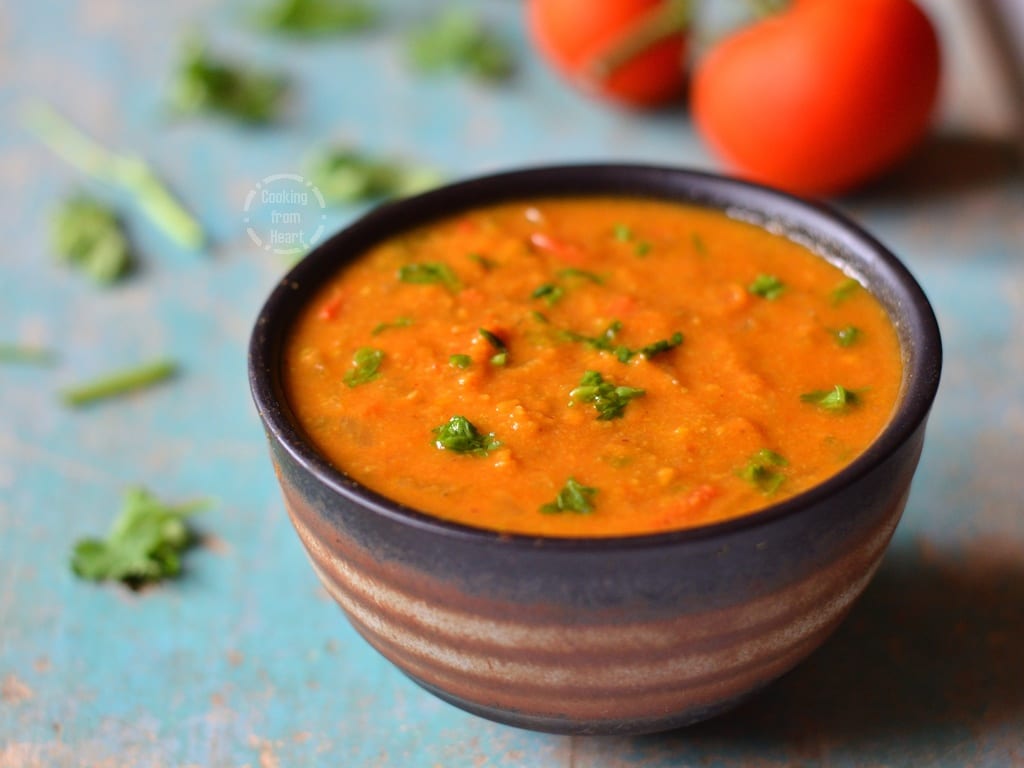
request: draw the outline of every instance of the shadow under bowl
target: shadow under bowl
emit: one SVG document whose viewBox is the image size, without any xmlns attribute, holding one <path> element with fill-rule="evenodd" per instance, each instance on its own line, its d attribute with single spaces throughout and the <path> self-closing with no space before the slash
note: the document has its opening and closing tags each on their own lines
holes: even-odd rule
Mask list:
<svg viewBox="0 0 1024 768">
<path fill-rule="evenodd" d="M 725 710 L 797 665 L 835 629 L 874 574 L 905 506 L 941 371 L 941 341 L 932 308 L 911 274 L 884 246 L 837 212 L 766 188 L 723 177 L 665 167 L 598 165 L 530 169 L 466 181 L 380 207 L 314 249 L 276 287 L 260 313 L 251 338 L 249 368 L 251 390 L 266 432 L 288 512 L 318 576 L 360 635 L 420 685 L 459 707 L 499 722 L 557 733 L 642 733 L 676 728 Z M 662 534 L 598 539 L 575 539 L 506 535 L 447 522 L 400 505 L 360 485 L 329 464 L 304 436 L 289 408 L 281 383 L 283 340 L 297 313 L 341 266 L 394 234 L 464 210 L 501 201 L 557 195 L 627 195 L 674 201 L 721 210 L 808 244 L 823 257 L 860 276 L 890 314 L 900 337 L 904 366 L 901 394 L 890 423 L 865 452 L 832 478 L 794 497 L 738 519 Z"/>
</svg>

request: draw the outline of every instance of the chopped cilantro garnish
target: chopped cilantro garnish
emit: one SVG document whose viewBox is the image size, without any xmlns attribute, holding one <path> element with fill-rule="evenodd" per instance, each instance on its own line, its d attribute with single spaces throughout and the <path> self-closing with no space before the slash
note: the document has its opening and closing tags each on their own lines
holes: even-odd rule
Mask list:
<svg viewBox="0 0 1024 768">
<path fill-rule="evenodd" d="M 379 370 L 384 357 L 384 351 L 369 347 L 361 347 L 354 354 L 352 358 L 353 366 L 345 375 L 343 381 L 351 388 L 377 379 L 380 375 Z"/>
<path fill-rule="evenodd" d="M 99 284 L 110 284 L 125 274 L 130 266 L 130 254 L 127 240 L 117 216 L 111 208 L 90 197 L 79 195 L 64 202 L 56 212 L 53 221 L 53 238 L 55 250 L 62 261 L 83 271 Z"/>
<path fill-rule="evenodd" d="M 43 105 L 35 105 L 25 112 L 25 123 L 52 150 L 68 162 L 92 177 L 121 187 L 129 193 L 135 202 L 157 227 L 179 244 L 195 250 L 203 245 L 204 235 L 198 222 L 182 207 L 149 166 L 138 156 L 117 154 L 106 149 L 81 132 L 73 125 L 51 109 Z"/>
<path fill-rule="evenodd" d="M 801 401 L 813 404 L 825 410 L 834 411 L 840 411 L 859 403 L 859 397 L 855 392 L 837 384 L 831 390 L 818 390 L 801 395 Z"/>
<path fill-rule="evenodd" d="M 545 314 L 535 310 L 530 313 L 532 318 L 536 321 L 542 324 L 549 324 L 549 320 Z"/>
<path fill-rule="evenodd" d="M 488 271 L 499 265 L 497 262 L 479 253 L 470 253 L 466 256 L 471 260 L 479 264 L 483 269 Z"/>
<path fill-rule="evenodd" d="M 646 390 L 624 386 L 617 386 L 605 380 L 599 372 L 593 371 L 587 371 L 582 378 L 579 385 L 570 392 L 571 404 L 583 402 L 593 404 L 598 413 L 598 420 L 610 420 L 622 417 L 625 409 L 630 400 L 644 395 Z"/>
<path fill-rule="evenodd" d="M 764 298 L 770 300 L 776 300 L 785 290 L 785 286 L 775 275 L 759 274 L 747 289 L 750 293 Z"/>
<path fill-rule="evenodd" d="M 616 345 L 614 341 L 622 326 L 621 321 L 614 320 L 598 337 L 589 337 L 569 330 L 561 331 L 561 336 L 570 341 L 580 342 L 595 350 L 613 352 L 621 362 L 626 363 L 633 356 L 634 352 L 624 345 Z"/>
<path fill-rule="evenodd" d="M 459 289 L 461 284 L 455 272 L 446 263 L 414 263 L 401 266 L 397 275 L 401 282 L 413 284 L 442 284 L 450 290 L 455 291 Z"/>
<path fill-rule="evenodd" d="M 650 251 L 652 247 L 650 243 L 646 241 L 641 241 L 636 244 L 635 249 L 635 254 L 639 257 L 643 257 L 647 255 Z"/>
<path fill-rule="evenodd" d="M 508 360 L 508 351 L 506 343 L 494 333 L 484 328 L 479 328 L 479 334 L 486 339 L 495 351 L 495 354 L 491 357 L 490 362 L 495 365 L 502 366 L 506 364 Z"/>
<path fill-rule="evenodd" d="M 376 336 L 390 329 L 394 329 L 408 327 L 413 324 L 413 319 L 405 316 L 401 316 L 392 321 L 380 323 L 373 328 L 370 335 Z"/>
<path fill-rule="evenodd" d="M 467 453 L 483 457 L 503 444 L 495 438 L 494 433 L 482 434 L 465 416 L 453 415 L 448 422 L 431 430 L 435 436 L 434 446 L 440 450 L 447 450 L 461 454 Z"/>
<path fill-rule="evenodd" d="M 512 56 L 503 43 L 487 30 L 483 26 L 475 15 L 463 9 L 453 8 L 441 14 L 419 28 L 408 40 L 408 55 L 414 66 L 424 72 L 451 70 L 465 72 L 486 81 L 500 81 L 511 75 L 513 70 Z"/>
<path fill-rule="evenodd" d="M 162 360 L 115 372 L 104 376 L 87 383 L 63 390 L 60 395 L 65 404 L 72 406 L 86 405 L 99 400 L 118 396 L 155 385 L 172 377 L 177 373 L 178 367 L 174 361 Z"/>
<path fill-rule="evenodd" d="M 705 256 L 709 253 L 704 239 L 697 233 L 693 233 L 691 236 L 691 241 L 695 251 L 701 256 Z"/>
<path fill-rule="evenodd" d="M 846 347 L 851 346 L 857 342 L 861 332 L 856 326 L 847 326 L 837 330 L 830 331 L 839 346 Z"/>
<path fill-rule="evenodd" d="M 683 336 L 681 332 L 675 332 L 670 338 L 657 341 L 640 348 L 638 353 L 644 357 L 649 359 L 654 356 L 670 350 L 682 344 L 683 340 Z"/>
<path fill-rule="evenodd" d="M 449 358 L 449 365 L 454 368 L 463 369 L 470 367 L 473 358 L 466 354 L 452 354 Z"/>
<path fill-rule="evenodd" d="M 306 174 L 311 182 L 322 194 L 326 202 L 334 204 L 350 204 L 388 198 L 409 196 L 437 186 L 442 180 L 441 175 L 431 168 L 395 160 L 380 159 L 350 147 L 342 146 L 329 146 L 316 151 L 306 163 Z"/>
<path fill-rule="evenodd" d="M 574 277 L 584 279 L 599 285 L 604 283 L 604 279 L 601 276 L 589 271 L 573 267 L 560 269 L 556 274 L 560 277 Z"/>
<path fill-rule="evenodd" d="M 222 59 L 209 52 L 205 44 L 194 38 L 186 41 L 170 99 L 172 108 L 180 114 L 214 113 L 230 117 L 249 124 L 265 124 L 275 119 L 280 109 L 287 86 L 284 76 Z"/>
<path fill-rule="evenodd" d="M 784 481 L 786 477 L 777 469 L 788 465 L 788 461 L 781 455 L 768 449 L 762 449 L 755 455 L 739 473 L 740 477 L 759 488 L 763 493 L 768 494 L 774 493 Z"/>
<path fill-rule="evenodd" d="M 559 491 L 554 502 L 545 504 L 540 507 L 540 512 L 548 514 L 556 514 L 566 512 L 570 512 L 582 514 L 589 514 L 595 509 L 591 498 L 599 492 L 596 488 L 582 485 L 572 477 L 569 477 L 564 487 Z"/>
<path fill-rule="evenodd" d="M 51 365 L 57 357 L 53 351 L 45 348 L 24 345 L 0 343 L 0 363 L 11 363 L 37 365 Z"/>
<path fill-rule="evenodd" d="M 830 301 L 833 306 L 838 305 L 845 301 L 854 295 L 861 287 L 860 283 L 855 279 L 851 278 L 847 278 L 840 283 L 830 294 Z"/>
<path fill-rule="evenodd" d="M 549 307 L 552 306 L 560 300 L 564 294 L 564 289 L 552 283 L 545 283 L 538 287 L 530 294 L 530 298 L 535 299 L 543 298 Z"/>
<path fill-rule="evenodd" d="M 271 5 L 261 10 L 255 19 L 256 25 L 265 30 L 300 36 L 309 36 L 357 32 L 372 26 L 377 18 L 376 10 L 369 3 L 356 0 L 276 0 Z"/>
<path fill-rule="evenodd" d="M 630 242 L 633 237 L 633 230 L 627 225 L 621 223 L 614 225 L 613 232 L 615 240 L 619 242 Z"/>
<path fill-rule="evenodd" d="M 121 511 L 105 539 L 81 539 L 75 545 L 71 559 L 71 567 L 76 576 L 93 581 L 120 580 L 133 587 L 175 576 L 181 572 L 181 555 L 195 540 L 186 523 L 186 519 L 206 505 L 199 503 L 172 506 L 162 503 L 144 489 L 134 487 L 126 492 Z"/>
</svg>

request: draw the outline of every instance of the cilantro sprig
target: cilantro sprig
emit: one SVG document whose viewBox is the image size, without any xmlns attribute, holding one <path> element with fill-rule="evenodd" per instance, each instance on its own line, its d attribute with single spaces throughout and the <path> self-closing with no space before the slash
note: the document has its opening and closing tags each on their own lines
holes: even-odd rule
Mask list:
<svg viewBox="0 0 1024 768">
<path fill-rule="evenodd" d="M 636 355 L 649 359 L 679 346 L 683 341 L 683 333 L 675 332 L 669 338 L 658 340 L 637 349 L 633 349 L 625 345 L 616 343 L 617 337 L 623 326 L 622 322 L 614 319 L 601 334 L 591 337 L 569 330 L 564 330 L 559 333 L 566 340 L 583 343 L 591 349 L 613 353 L 620 362 L 627 363 Z"/>
<path fill-rule="evenodd" d="M 373 26 L 377 19 L 377 10 L 367 2 L 356 0 L 276 0 L 272 4 L 260 10 L 254 18 L 256 26 L 267 31 L 307 37 L 358 32 Z"/>
<path fill-rule="evenodd" d="M 494 433 L 481 433 L 466 417 L 459 415 L 452 415 L 447 423 L 434 428 L 432 431 L 435 437 L 434 444 L 437 449 L 450 451 L 460 454 L 469 454 L 481 457 L 485 456 L 502 445 L 500 441 L 496 439 Z"/>
<path fill-rule="evenodd" d="M 83 272 L 96 282 L 103 285 L 114 283 L 129 271 L 131 260 L 129 245 L 118 217 L 112 208 L 92 197 L 84 195 L 76 195 L 62 203 L 55 212 L 52 223 L 52 238 L 55 251 L 61 261 Z"/>
<path fill-rule="evenodd" d="M 570 405 L 581 403 L 592 403 L 598 413 L 597 420 L 610 420 L 622 417 L 626 407 L 632 399 L 645 395 L 645 389 L 624 386 L 618 386 L 604 379 L 598 371 L 586 371 L 578 386 L 570 391 Z"/>
<path fill-rule="evenodd" d="M 457 275 L 451 267 L 441 261 L 436 263 L 414 263 L 402 265 L 398 272 L 398 279 L 402 282 L 413 284 L 441 284 L 453 291 L 459 290 L 461 283 Z"/>
<path fill-rule="evenodd" d="M 754 295 L 773 301 L 780 297 L 785 291 L 785 285 L 778 277 L 768 274 L 759 274 L 747 287 L 748 292 Z"/>
<path fill-rule="evenodd" d="M 333 204 L 351 204 L 389 198 L 409 196 L 435 187 L 441 183 L 443 177 L 437 171 L 426 166 L 401 160 L 381 158 L 348 146 L 328 146 L 315 151 L 306 162 L 306 175 L 321 193 L 326 202 Z"/>
<path fill-rule="evenodd" d="M 152 387 L 173 377 L 177 374 L 179 367 L 175 361 L 165 359 L 143 364 L 109 373 L 88 382 L 64 389 L 60 394 L 63 402 L 67 405 L 75 407 L 87 405 L 97 401 L 124 395 L 146 388 Z"/>
<path fill-rule="evenodd" d="M 836 384 L 831 390 L 818 390 L 802 394 L 800 398 L 802 402 L 813 404 L 826 411 L 840 412 L 860 403 L 860 396 L 855 392 L 841 385 Z"/>
<path fill-rule="evenodd" d="M 588 514 L 594 511 L 593 497 L 599 492 L 597 488 L 583 485 L 570 475 L 565 485 L 558 493 L 554 502 L 545 504 L 540 507 L 541 512 L 547 514 L 558 514 L 568 512 L 580 514 Z"/>
<path fill-rule="evenodd" d="M 272 122 L 277 116 L 287 89 L 286 79 L 278 73 L 266 71 L 244 64 L 222 58 L 210 51 L 206 44 L 195 36 L 185 41 L 169 99 L 172 111 L 180 115 L 193 115 L 203 113 L 217 114 L 235 119 L 246 124 L 259 125 Z"/>
<path fill-rule="evenodd" d="M 430 73 L 445 70 L 464 72 L 485 81 L 495 82 L 507 79 L 513 73 L 513 60 L 510 51 L 499 39 L 486 29 L 477 17 L 464 9 L 452 8 L 423 24 L 407 41 L 408 57 L 415 68 L 423 72 Z"/>
<path fill-rule="evenodd" d="M 353 367 L 344 375 L 344 383 L 351 388 L 367 383 L 376 379 L 380 376 L 379 370 L 385 356 L 382 350 L 370 347 L 360 347 L 354 354 L 352 359 Z"/>
<path fill-rule="evenodd" d="M 762 449 L 750 459 L 744 467 L 738 473 L 740 477 L 760 490 L 765 494 L 769 495 L 777 491 L 785 479 L 785 475 L 779 470 L 789 465 L 788 459 L 769 449 Z"/>
<path fill-rule="evenodd" d="M 500 366 L 506 365 L 508 361 L 508 349 L 506 344 L 496 333 L 484 328 L 480 328 L 478 332 L 491 346 L 495 353 L 489 360 L 493 365 Z"/>
<path fill-rule="evenodd" d="M 180 505 L 167 505 L 142 488 L 130 488 L 125 494 L 121 510 L 106 538 L 84 538 L 75 543 L 71 558 L 71 568 L 77 576 L 91 581 L 119 580 L 133 587 L 175 576 L 181 572 L 181 554 L 196 541 L 187 524 L 187 519 L 206 506 L 206 502 L 196 502 Z"/>
</svg>

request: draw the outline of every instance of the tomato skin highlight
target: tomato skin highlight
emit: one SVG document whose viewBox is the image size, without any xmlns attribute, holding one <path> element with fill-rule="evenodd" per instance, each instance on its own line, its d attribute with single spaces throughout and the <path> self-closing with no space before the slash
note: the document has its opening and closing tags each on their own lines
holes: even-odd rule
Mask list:
<svg viewBox="0 0 1024 768">
<path fill-rule="evenodd" d="M 586 93 L 629 106 L 643 108 L 658 106 L 679 98 L 685 89 L 686 33 L 682 31 L 656 43 L 604 77 L 597 77 L 590 71 L 593 64 L 630 34 L 640 20 L 664 4 L 663 0 L 526 0 L 527 27 L 535 47 L 546 61 L 568 82 Z"/>
<path fill-rule="evenodd" d="M 712 48 L 694 72 L 691 109 L 696 126 L 709 146 L 740 175 L 801 195 L 824 196 L 846 191 L 882 173 L 912 149 L 927 131 L 939 87 L 941 64 L 939 43 L 930 19 L 910 0 L 801 0 L 782 13 L 740 30 Z"/>
</svg>

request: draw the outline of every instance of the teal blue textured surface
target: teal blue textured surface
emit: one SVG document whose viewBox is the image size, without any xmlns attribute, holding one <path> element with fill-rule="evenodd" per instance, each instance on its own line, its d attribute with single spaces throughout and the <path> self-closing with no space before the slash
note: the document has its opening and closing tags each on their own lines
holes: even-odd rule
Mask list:
<svg viewBox="0 0 1024 768">
<path fill-rule="evenodd" d="M 935 305 L 947 348 L 944 378 L 908 510 L 878 576 L 839 632 L 803 666 L 736 712 L 678 733 L 633 739 L 556 737 L 507 728 L 464 714 L 418 689 L 364 644 L 319 586 L 283 510 L 245 378 L 245 347 L 256 312 L 289 260 L 258 248 L 245 232 L 245 197 L 266 176 L 301 172 L 304 153 L 325 141 L 341 138 L 377 154 L 415 159 L 456 178 L 517 166 L 597 160 L 645 161 L 716 169 L 679 110 L 645 116 L 611 109 L 567 89 L 527 53 L 519 3 L 502 0 L 475 3 L 518 53 L 519 69 L 510 83 L 489 88 L 453 75 L 416 75 L 405 64 L 400 37 L 434 6 L 391 2 L 379 29 L 363 36 L 304 43 L 265 37 L 240 25 L 240 3 L 51 2 L 0 6 L 0 342 L 36 343 L 57 350 L 53 367 L 0 364 L 0 768 L 12 766 L 493 766 L 623 766 L 1024 766 L 1024 399 L 1024 182 L 1001 142 L 960 133 L 942 135 L 887 181 L 838 203 L 907 261 Z M 74 540 L 106 531 L 125 487 L 136 483 L 173 502 L 206 497 L 214 503 L 196 520 L 205 542 L 187 555 L 183 579 L 140 592 L 77 581 L 67 566 Z M 144 154 L 204 225 L 213 244 L 201 254 L 181 250 L 161 235 L 122 192 L 85 179 L 42 146 L 18 121 L 24 105 L 43 100 L 108 147 Z M 285 118 L 273 128 L 243 129 L 218 119 L 173 120 L 162 105 L 182 34 L 200 28 L 217 49 L 288 73 L 293 87 Z M 123 209 L 140 267 L 125 283 L 103 290 L 55 263 L 47 237 L 48 213 L 62 196 L 82 187 Z M 59 404 L 57 390 L 106 371 L 164 355 L 181 360 L 180 378 L 150 391 L 72 412 Z M 327 229 L 339 228 L 363 210 L 344 206 L 327 212 Z"/>
</svg>

